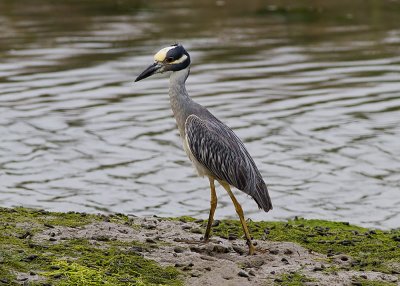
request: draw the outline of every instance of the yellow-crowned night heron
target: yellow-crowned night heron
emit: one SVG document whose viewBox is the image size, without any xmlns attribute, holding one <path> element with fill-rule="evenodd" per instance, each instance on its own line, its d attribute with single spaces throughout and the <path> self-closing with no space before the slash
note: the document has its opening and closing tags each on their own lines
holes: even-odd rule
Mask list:
<svg viewBox="0 0 400 286">
<path fill-rule="evenodd" d="M 185 82 L 189 74 L 190 66 L 190 56 L 182 45 L 175 44 L 158 51 L 154 57 L 154 63 L 140 74 L 135 81 L 141 80 L 157 73 L 171 71 L 169 93 L 171 106 L 183 143 L 184 149 L 200 176 L 208 176 L 211 192 L 211 206 L 204 241 L 208 241 L 215 211 L 217 204 L 217 199 L 214 182 L 215 179 L 223 186 L 228 193 L 234 205 L 241 222 L 249 248 L 249 254 L 253 254 L 254 250 L 241 206 L 236 199 L 230 188 L 231 185 L 251 196 L 256 202 L 260 208 L 267 212 L 272 209 L 271 200 L 265 183 L 253 160 L 242 142 L 232 130 L 214 116 L 204 107 L 193 101 L 189 96 L 185 87 Z"/>
</svg>

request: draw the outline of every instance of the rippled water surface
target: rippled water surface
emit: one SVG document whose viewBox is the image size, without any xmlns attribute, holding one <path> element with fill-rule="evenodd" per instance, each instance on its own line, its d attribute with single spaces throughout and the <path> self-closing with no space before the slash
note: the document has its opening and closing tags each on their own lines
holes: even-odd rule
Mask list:
<svg viewBox="0 0 400 286">
<path fill-rule="evenodd" d="M 265 220 L 282 219 L 298 216 L 348 221 L 361 225 L 387 228 L 400 227 L 400 4 L 396 1 L 300 1 L 198 1 L 49 1 L 0 1 L 0 205 L 37 207 L 60 211 L 123 212 L 136 214 L 169 216 L 184 215 L 206 217 L 209 209 L 208 179 L 197 177 L 183 151 L 169 104 L 167 78 L 159 76 L 133 84 L 134 78 L 151 63 L 153 54 L 163 47 L 177 41 L 182 42 L 192 55 L 192 68 L 187 87 L 190 94 L 236 131 L 246 144 L 268 184 L 275 208 L 270 214 L 258 211 L 255 201 L 236 191 L 248 218 Z M 221 187 L 216 217 L 235 217 L 234 207 Z"/>
</svg>

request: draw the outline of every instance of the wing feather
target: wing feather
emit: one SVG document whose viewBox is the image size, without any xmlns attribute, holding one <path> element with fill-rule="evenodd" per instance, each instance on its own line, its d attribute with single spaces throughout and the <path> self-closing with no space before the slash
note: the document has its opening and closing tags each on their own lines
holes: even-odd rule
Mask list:
<svg viewBox="0 0 400 286">
<path fill-rule="evenodd" d="M 267 188 L 253 160 L 247 151 L 242 142 L 234 133 L 231 129 L 214 117 L 215 120 L 202 119 L 195 115 L 189 115 L 185 123 L 185 131 L 189 147 L 191 152 L 198 162 L 208 169 L 219 180 L 225 181 L 248 194 L 252 196 L 256 201 L 258 205 L 266 211 L 272 209 L 272 207 Z"/>
</svg>

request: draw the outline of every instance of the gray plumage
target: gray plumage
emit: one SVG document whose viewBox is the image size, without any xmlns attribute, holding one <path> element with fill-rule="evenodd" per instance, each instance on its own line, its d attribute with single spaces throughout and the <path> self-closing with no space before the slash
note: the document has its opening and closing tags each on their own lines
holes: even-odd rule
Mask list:
<svg viewBox="0 0 400 286">
<path fill-rule="evenodd" d="M 184 86 L 190 70 L 190 56 L 182 46 L 177 44 L 162 49 L 154 56 L 155 62 L 137 77 L 136 82 L 157 73 L 171 71 L 169 93 L 171 106 L 183 143 L 184 149 L 200 175 L 215 179 L 222 183 L 231 185 L 251 196 L 264 211 L 272 210 L 272 206 L 267 187 L 256 165 L 241 141 L 232 130 L 210 113 L 207 109 L 193 101 L 189 96 Z"/>
<path fill-rule="evenodd" d="M 198 104 L 191 99 L 188 94 L 185 87 L 185 82 L 189 74 L 189 67 L 173 73 L 170 78 L 170 87 L 169 94 L 172 109 L 182 138 L 189 148 L 186 152 L 200 175 L 214 176 L 217 180 L 226 182 L 249 195 L 256 201 L 259 207 L 266 211 L 272 210 L 272 206 L 267 187 L 255 163 L 242 142 L 231 129 L 219 120 L 204 107 Z"/>
</svg>

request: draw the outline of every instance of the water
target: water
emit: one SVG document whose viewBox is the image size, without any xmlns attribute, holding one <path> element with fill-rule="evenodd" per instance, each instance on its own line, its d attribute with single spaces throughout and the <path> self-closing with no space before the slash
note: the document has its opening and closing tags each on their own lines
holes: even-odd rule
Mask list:
<svg viewBox="0 0 400 286">
<path fill-rule="evenodd" d="M 267 214 L 258 210 L 254 201 L 241 193 L 235 192 L 248 217 L 259 220 L 280 220 L 297 216 L 345 221 L 380 228 L 400 227 L 400 27 L 398 19 L 400 4 L 396 1 L 326 1 L 317 5 L 313 2 L 282 1 L 157 1 L 150 3 L 139 1 L 7 1 L 0 3 L 0 205 L 36 207 L 60 211 L 119 212 L 147 215 L 207 217 L 209 206 L 208 180 L 197 177 L 182 149 L 170 108 L 167 93 L 168 80 L 160 76 L 133 84 L 134 78 L 152 62 L 152 56 L 159 49 L 176 41 L 182 42 L 191 54 L 193 66 L 187 83 L 189 94 L 231 127 L 243 139 L 269 186 L 275 209 Z M 219 186 L 217 217 L 236 217 L 228 196 Z"/>
</svg>

